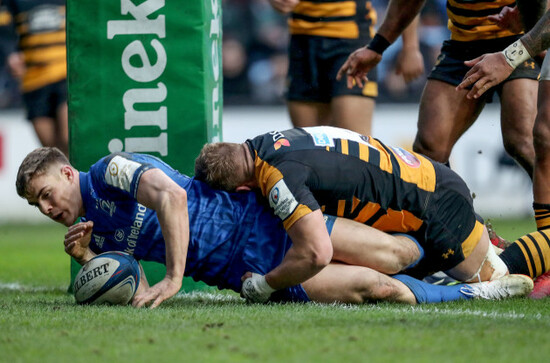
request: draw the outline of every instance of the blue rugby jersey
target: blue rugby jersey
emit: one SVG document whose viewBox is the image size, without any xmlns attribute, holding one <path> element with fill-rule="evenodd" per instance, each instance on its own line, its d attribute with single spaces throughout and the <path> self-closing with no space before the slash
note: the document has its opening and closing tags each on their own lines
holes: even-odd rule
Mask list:
<svg viewBox="0 0 550 363">
<path fill-rule="evenodd" d="M 222 289 L 227 288 L 239 292 L 241 288 L 241 276 L 247 271 L 264 274 L 279 265 L 291 244 L 279 218 L 273 215 L 270 209 L 257 199 L 255 193 L 229 193 L 213 189 L 201 182 L 181 174 L 159 159 L 149 155 L 128 153 L 116 153 L 103 158 L 93 165 L 88 173 L 80 172 L 81 192 L 85 210 L 83 221 L 93 220 L 94 226 L 90 247 L 96 253 L 114 250 L 129 252 L 137 259 L 165 263 L 165 245 L 156 213 L 137 202 L 136 197 L 141 174 L 152 168 L 159 168 L 187 192 L 190 236 L 185 275 Z"/>
</svg>

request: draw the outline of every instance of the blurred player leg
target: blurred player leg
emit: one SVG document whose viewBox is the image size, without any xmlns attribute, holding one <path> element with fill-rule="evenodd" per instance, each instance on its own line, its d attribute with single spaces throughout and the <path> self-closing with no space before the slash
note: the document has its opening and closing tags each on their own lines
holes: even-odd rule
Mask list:
<svg viewBox="0 0 550 363">
<path fill-rule="evenodd" d="M 365 135 L 370 135 L 372 126 L 372 117 L 375 106 L 375 100 L 371 98 L 359 96 L 339 96 L 333 98 L 331 102 L 332 116 L 332 126 L 346 128 Z"/>
<path fill-rule="evenodd" d="M 294 127 L 308 127 L 326 125 L 330 125 L 330 103 L 314 102 L 288 101 L 288 109 L 291 121 Z"/>
<path fill-rule="evenodd" d="M 413 146 L 413 150 L 426 155 L 434 160 L 444 163 L 448 162 L 451 151 L 456 142 L 477 118 L 485 103 L 484 100 L 469 100 L 465 98 L 466 91 L 456 91 L 453 85 L 441 81 L 429 79 L 426 84 L 421 100 L 418 123 L 418 131 Z"/>
<path fill-rule="evenodd" d="M 56 124 L 56 133 L 55 146 L 57 147 L 67 155 L 69 151 L 69 141 L 68 118 L 68 106 L 66 102 L 65 102 L 58 106 L 57 113 Z"/>
<path fill-rule="evenodd" d="M 550 179 L 550 98 L 550 58 L 546 57 L 542 67 L 541 76 L 541 81 L 539 82 L 538 111 L 534 128 L 534 142 L 536 154 L 536 159 L 533 182 L 534 205 L 535 219 L 539 230 L 550 227 L 550 183 L 548 182 Z"/>
<path fill-rule="evenodd" d="M 56 130 L 55 119 L 48 117 L 37 117 L 32 120 L 32 124 L 34 128 L 36 134 L 42 146 L 48 146 L 50 147 L 55 146 L 56 136 Z"/>
<path fill-rule="evenodd" d="M 504 147 L 508 154 L 513 157 L 528 174 L 532 179 L 533 173 L 533 166 L 535 158 L 535 151 L 533 145 L 533 128 L 536 114 L 537 86 L 537 80 L 522 78 L 508 81 L 503 84 L 501 98 L 501 125 Z"/>
<path fill-rule="evenodd" d="M 550 58 L 546 57 L 543 63 L 541 73 L 541 78 L 539 83 L 538 106 L 538 113 L 535 121 L 534 134 L 534 141 L 536 156 L 533 187 L 535 219 L 539 230 L 550 228 L 550 183 L 547 182 L 550 178 L 550 71 Z M 536 278 L 534 290 L 529 297 L 539 299 L 545 297 L 550 296 L 550 270 Z"/>
</svg>

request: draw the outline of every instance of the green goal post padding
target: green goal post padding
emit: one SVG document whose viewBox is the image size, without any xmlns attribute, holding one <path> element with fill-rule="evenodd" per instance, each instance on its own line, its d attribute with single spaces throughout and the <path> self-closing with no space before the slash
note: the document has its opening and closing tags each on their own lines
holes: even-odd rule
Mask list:
<svg viewBox="0 0 550 363">
<path fill-rule="evenodd" d="M 105 0 L 93 1 L 67 0 L 68 87 L 69 97 L 70 160 L 77 169 L 85 171 L 100 158 L 112 152 L 121 151 L 148 153 L 160 157 L 178 170 L 189 175 L 193 173 L 194 160 L 204 143 L 221 140 L 222 89 L 221 70 L 221 0 L 189 1 L 141 0 Z M 166 272 L 163 265 L 144 262 L 144 269 L 151 285 L 161 280 Z M 206 288 L 204 284 L 186 278 L 183 285 L 186 291 Z M 71 283 L 80 267 L 73 259 L 71 263 Z"/>
</svg>

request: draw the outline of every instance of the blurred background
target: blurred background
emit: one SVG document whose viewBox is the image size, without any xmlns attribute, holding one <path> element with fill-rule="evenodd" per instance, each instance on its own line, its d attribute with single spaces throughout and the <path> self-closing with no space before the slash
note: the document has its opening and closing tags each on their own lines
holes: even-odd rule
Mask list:
<svg viewBox="0 0 550 363">
<path fill-rule="evenodd" d="M 223 38 L 222 50 L 223 62 L 223 135 L 225 141 L 243 142 L 246 138 L 271 130 L 291 127 L 284 101 L 285 80 L 288 64 L 287 56 L 288 36 L 286 17 L 274 11 L 267 0 L 222 0 Z M 476 208 L 486 217 L 527 217 L 531 212 L 532 201 L 530 180 L 503 151 L 500 130 L 498 105 L 488 105 L 478 121 L 459 142 L 454 149 L 451 161 L 452 168 L 463 176 L 476 196 Z M 420 96 L 428 73 L 434 64 L 442 43 L 448 36 L 445 0 L 427 0 L 420 17 L 419 38 L 425 65 L 425 74 L 407 85 L 401 76 L 394 74 L 394 63 L 401 46 L 400 39 L 384 53 L 383 61 L 378 65 L 379 93 L 373 123 L 373 135 L 389 144 L 410 148 L 416 132 L 416 118 Z M 31 209 L 16 195 L 14 185 L 16 169 L 24 156 L 35 147 L 39 146 L 30 124 L 25 118 L 17 81 L 11 77 L 5 63 L 7 54 L 14 49 L 13 36 L 4 14 L 0 16 L 0 206 L 0 223 L 15 220 L 44 220 L 36 213 L 30 213 Z M 384 17 L 388 0 L 372 0 L 378 14 L 378 24 Z"/>
</svg>

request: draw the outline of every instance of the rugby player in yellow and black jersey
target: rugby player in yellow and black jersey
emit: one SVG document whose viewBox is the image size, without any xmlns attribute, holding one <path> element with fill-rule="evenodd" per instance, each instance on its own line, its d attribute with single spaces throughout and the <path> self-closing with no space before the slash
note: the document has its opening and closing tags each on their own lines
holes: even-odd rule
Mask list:
<svg viewBox="0 0 550 363">
<path fill-rule="evenodd" d="M 295 127 L 329 125 L 342 127 L 366 134 L 370 133 L 372 115 L 378 93 L 378 86 L 376 80 L 376 69 L 369 72 L 369 81 L 361 88 L 347 89 L 345 81 L 338 81 L 335 76 L 350 52 L 371 40 L 377 17 L 376 11 L 370 0 L 270 0 L 271 5 L 280 12 L 288 14 L 288 27 L 290 35 L 289 54 L 289 64 L 286 96 L 291 121 Z M 404 44 L 397 65 L 407 82 L 423 74 L 423 61 L 419 49 L 415 26 L 403 35 Z"/>
<path fill-rule="evenodd" d="M 382 231 L 406 233 L 415 237 L 425 251 L 425 256 L 415 268 L 419 277 L 440 270 L 448 270 L 458 265 L 471 253 L 481 239 L 484 229 L 481 218 L 474 213 L 470 194 L 464 182 L 451 170 L 422 156 L 400 148 L 387 146 L 375 139 L 344 129 L 329 127 L 299 128 L 265 134 L 245 142 L 246 152 L 239 160 L 249 159 L 252 173 L 237 180 L 202 177 L 214 186 L 229 190 L 239 190 L 239 186 L 258 187 L 288 231 L 302 218 L 316 211 L 361 222 Z M 196 169 L 199 178 L 207 173 Z M 201 164 L 200 155 L 196 165 Z M 427 242 L 431 248 L 425 248 Z"/>
<path fill-rule="evenodd" d="M 536 277 L 550 268 L 550 245 L 548 236 L 535 233 L 517 241 L 497 257 L 490 245 L 489 237 L 480 217 L 475 213 L 470 192 L 463 180 L 452 170 L 419 154 L 396 147 L 387 146 L 375 138 L 364 136 L 348 130 L 329 127 L 315 127 L 276 131 L 258 136 L 242 144 L 218 143 L 205 145 L 196 161 L 195 175 L 215 187 L 231 191 L 258 188 L 281 219 L 293 242 L 298 238 L 308 238 L 311 234 L 323 239 L 322 232 L 326 230 L 323 221 L 311 215 L 335 216 L 354 220 L 387 232 L 405 233 L 418 243 L 424 255 L 407 273 L 417 277 L 422 277 L 441 269 L 459 280 L 481 279 L 488 280 L 502 273 L 521 273 Z M 351 247 L 358 254 L 364 254 L 371 246 L 357 244 Z M 364 263 L 355 259 L 354 264 Z"/>
<path fill-rule="evenodd" d="M 537 80 L 540 70 L 539 65 L 531 58 L 521 63 L 503 83 L 476 99 L 466 97 L 469 90 L 460 90 L 456 89 L 470 68 L 463 63 L 487 52 L 502 51 L 506 46 L 520 37 L 522 32 L 502 29 L 498 26 L 498 16 L 504 8 L 515 6 L 515 0 L 447 0 L 448 25 L 452 36 L 444 42 L 436 64 L 429 75 L 422 96 L 419 110 L 418 129 L 412 149 L 437 161 L 447 164 L 454 145 L 476 120 L 486 104 L 491 102 L 495 91 L 500 99 L 502 132 L 504 148 L 532 177 L 535 158 L 533 143 L 533 126 L 536 114 Z M 353 52 L 338 73 L 338 77 L 347 77 L 349 87 L 353 87 L 353 82 L 361 85 L 367 72 L 381 60 L 382 53 L 399 35 L 420 10 L 424 0 L 391 0 L 389 5 L 386 16 L 373 39 L 368 45 Z M 531 6 L 539 6 L 540 0 L 535 0 Z"/>
<path fill-rule="evenodd" d="M 13 74 L 20 78 L 23 97 L 27 111 L 27 117 L 32 123 L 40 142 L 45 146 L 55 146 L 59 148 L 67 155 L 68 149 L 68 127 L 66 79 L 67 75 L 66 57 L 65 6 L 65 0 L 1 0 L 12 16 L 16 33 L 18 37 L 18 52 L 11 54 L 8 61 Z"/>
</svg>

